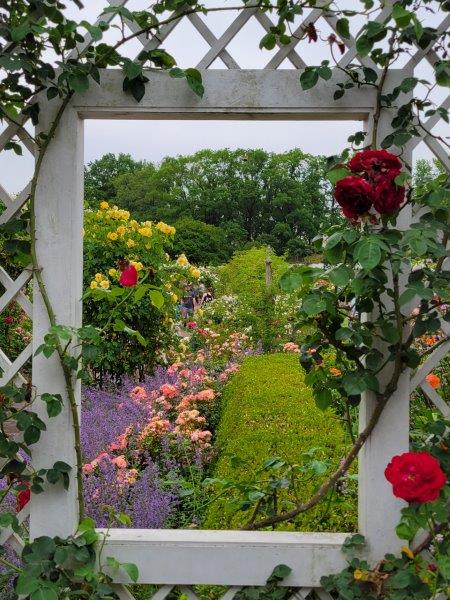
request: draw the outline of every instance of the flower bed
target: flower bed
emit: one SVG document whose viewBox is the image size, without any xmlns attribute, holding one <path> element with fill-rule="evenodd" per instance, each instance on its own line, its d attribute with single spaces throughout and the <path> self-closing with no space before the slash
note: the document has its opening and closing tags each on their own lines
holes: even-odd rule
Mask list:
<svg viewBox="0 0 450 600">
<path fill-rule="evenodd" d="M 217 340 L 213 331 L 196 331 L 189 343 L 193 348 L 202 340 L 202 347 L 185 355 L 176 354 L 177 361 L 167 367 L 158 367 L 153 376 L 146 377 L 140 384 L 126 377 L 118 387 L 111 381 L 106 383 L 105 390 L 89 387 L 84 390 L 82 414 L 82 442 L 84 460 L 85 495 L 87 514 L 95 519 L 98 526 L 105 527 L 110 521 L 112 512 L 128 514 L 134 528 L 184 527 L 195 525 L 200 521 L 203 511 L 203 490 L 201 483 L 217 456 L 213 444 L 220 415 L 220 394 L 229 377 L 238 370 L 242 357 L 255 352 L 247 343 L 246 337 L 238 333 Z"/>
</svg>

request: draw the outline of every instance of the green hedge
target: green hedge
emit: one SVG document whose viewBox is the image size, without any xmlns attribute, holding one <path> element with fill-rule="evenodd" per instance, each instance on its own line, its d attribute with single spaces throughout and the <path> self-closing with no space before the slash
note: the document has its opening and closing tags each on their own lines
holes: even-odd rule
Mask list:
<svg viewBox="0 0 450 600">
<path fill-rule="evenodd" d="M 344 455 L 347 441 L 342 427 L 331 410 L 324 413 L 316 408 L 310 389 L 306 386 L 295 355 L 273 354 L 247 358 L 240 370 L 225 389 L 223 397 L 223 415 L 219 426 L 217 439 L 221 454 L 215 469 L 214 477 L 237 481 L 247 481 L 267 458 L 278 456 L 298 464 L 301 454 L 313 447 L 324 447 L 323 457 L 329 457 L 336 465 Z M 324 517 L 325 508 L 323 504 L 297 518 L 294 524 L 282 524 L 277 528 L 310 531 L 353 531 L 356 526 L 356 503 L 353 492 L 340 497 L 339 504 L 332 507 Z M 206 529 L 236 529 L 248 522 L 248 513 L 230 511 L 224 497 L 212 502 L 202 526 Z M 306 500 L 314 490 L 315 480 L 304 483 L 301 495 Z M 243 466 L 237 468 L 231 466 L 231 456 L 236 456 L 244 461 Z"/>
</svg>

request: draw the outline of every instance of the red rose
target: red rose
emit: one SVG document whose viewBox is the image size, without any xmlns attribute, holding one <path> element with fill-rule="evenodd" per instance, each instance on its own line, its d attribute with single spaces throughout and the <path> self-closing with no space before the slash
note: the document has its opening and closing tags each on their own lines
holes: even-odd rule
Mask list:
<svg viewBox="0 0 450 600">
<path fill-rule="evenodd" d="M 125 267 L 122 272 L 119 281 L 120 285 L 127 287 L 132 287 L 136 285 L 138 280 L 138 273 L 136 269 L 133 265 L 128 265 L 130 266 Z"/>
<path fill-rule="evenodd" d="M 391 461 L 385 469 L 385 477 L 393 486 L 393 492 L 396 497 L 401 498 L 409 502 L 425 503 L 434 501 L 439 497 L 440 491 L 446 483 L 447 479 L 445 474 L 442 470 L 439 462 L 436 458 L 425 452 L 407 452 L 401 455 L 393 457 Z"/>
<path fill-rule="evenodd" d="M 375 188 L 374 199 L 373 204 L 375 209 L 381 214 L 390 214 L 399 210 L 400 206 L 403 204 L 405 197 L 405 188 L 402 186 L 397 186 L 394 181 L 396 175 L 388 175 L 379 179 Z"/>
<path fill-rule="evenodd" d="M 187 328 L 189 329 L 193 329 L 197 328 L 197 323 L 192 321 L 191 321 L 187 323 Z"/>
<path fill-rule="evenodd" d="M 343 214 L 350 219 L 356 219 L 360 216 L 368 212 L 372 205 L 373 201 L 373 189 L 369 182 L 360 177 L 349 175 L 337 182 L 334 192 L 334 197 L 342 209 Z"/>
<path fill-rule="evenodd" d="M 4 317 L 4 323 L 7 325 L 11 325 L 14 321 L 14 320 L 13 316 L 9 315 L 8 315 Z"/>
<path fill-rule="evenodd" d="M 28 488 L 19 492 L 17 496 L 16 511 L 17 512 L 19 512 L 27 505 L 30 500 L 31 494 L 29 487 Z M 29 485 L 28 481 L 25 485 L 29 486 Z"/>
<path fill-rule="evenodd" d="M 352 172 L 366 175 L 375 184 L 380 178 L 388 174 L 395 177 L 401 172 L 402 164 L 399 158 L 386 150 L 363 150 L 355 155 L 349 162 L 348 166 Z"/>
</svg>

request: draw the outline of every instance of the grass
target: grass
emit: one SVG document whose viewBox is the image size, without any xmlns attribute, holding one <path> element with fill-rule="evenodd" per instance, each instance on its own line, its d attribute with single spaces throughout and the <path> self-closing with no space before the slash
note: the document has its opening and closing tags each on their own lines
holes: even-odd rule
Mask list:
<svg viewBox="0 0 450 600">
<path fill-rule="evenodd" d="M 223 411 L 218 433 L 219 458 L 215 470 L 214 477 L 241 482 L 250 481 L 267 458 L 278 456 L 298 465 L 302 453 L 314 447 L 321 447 L 318 459 L 331 459 L 332 467 L 336 466 L 344 455 L 349 440 L 336 416 L 331 410 L 323 412 L 316 407 L 310 389 L 306 386 L 296 355 L 280 354 L 270 354 L 246 358 L 241 369 L 226 388 L 223 397 Z M 351 489 L 345 494 L 335 495 L 333 504 L 326 509 L 327 502 L 296 518 L 294 523 L 283 523 L 277 528 L 310 531 L 353 531 L 356 526 L 356 508 L 355 489 Z M 224 496 L 212 502 L 202 527 L 213 529 L 237 529 L 249 521 L 250 512 L 232 510 Z M 312 480 L 301 482 L 300 495 L 302 500 L 310 497 L 319 481 L 316 476 Z M 232 457 L 238 457 L 242 463 L 237 467 L 232 465 Z M 285 500 L 293 500 L 291 494 Z"/>
</svg>

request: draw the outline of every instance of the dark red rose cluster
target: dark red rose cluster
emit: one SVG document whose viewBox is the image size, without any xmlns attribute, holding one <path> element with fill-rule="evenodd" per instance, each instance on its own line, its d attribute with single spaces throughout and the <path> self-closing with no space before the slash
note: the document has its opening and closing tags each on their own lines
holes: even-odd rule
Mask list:
<svg viewBox="0 0 450 600">
<path fill-rule="evenodd" d="M 435 501 L 438 497 L 447 480 L 446 476 L 442 469 L 438 460 L 427 452 L 407 452 L 401 455 L 394 456 L 388 465 L 385 470 L 385 477 L 393 486 L 393 492 L 395 496 L 408 502 L 425 503 Z"/>
<path fill-rule="evenodd" d="M 385 150 L 363 150 L 355 155 L 347 164 L 352 174 L 345 177 L 336 183 L 334 197 L 342 209 L 343 214 L 349 219 L 356 220 L 361 216 L 368 214 L 371 208 L 381 214 L 391 214 L 399 210 L 404 201 L 405 195 L 405 188 L 396 184 L 395 179 L 401 172 L 402 164 L 398 157 Z"/>
</svg>

